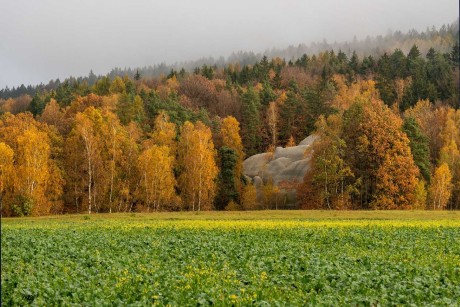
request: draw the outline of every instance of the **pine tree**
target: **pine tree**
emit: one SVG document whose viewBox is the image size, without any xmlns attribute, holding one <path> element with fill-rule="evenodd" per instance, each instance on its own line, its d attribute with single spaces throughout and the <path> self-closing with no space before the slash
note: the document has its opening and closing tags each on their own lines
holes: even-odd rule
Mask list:
<svg viewBox="0 0 460 307">
<path fill-rule="evenodd" d="M 419 126 L 416 121 L 414 117 L 407 117 L 404 119 L 403 130 L 409 138 L 409 144 L 414 161 L 420 171 L 420 173 L 423 177 L 429 184 L 430 181 L 430 170 L 431 168 L 429 152 L 429 141 L 427 137 L 423 134 Z"/>
<path fill-rule="evenodd" d="M 236 183 L 240 179 L 235 176 L 235 171 L 237 163 L 238 157 L 236 153 L 233 149 L 224 146 L 219 149 L 220 164 L 219 183 L 219 188 L 218 193 L 216 199 L 216 209 L 222 210 L 231 202 L 239 203 L 239 194 Z"/>
<path fill-rule="evenodd" d="M 136 69 L 136 74 L 135 72 L 134 79 L 137 81 L 139 81 L 141 77 L 141 74 L 139 73 L 139 69 Z"/>
<path fill-rule="evenodd" d="M 254 88 L 250 86 L 241 96 L 242 104 L 242 123 L 243 125 L 242 134 L 245 150 L 248 155 L 252 155 L 258 152 L 260 148 L 261 139 L 260 136 L 260 107 L 259 97 Z"/>
</svg>

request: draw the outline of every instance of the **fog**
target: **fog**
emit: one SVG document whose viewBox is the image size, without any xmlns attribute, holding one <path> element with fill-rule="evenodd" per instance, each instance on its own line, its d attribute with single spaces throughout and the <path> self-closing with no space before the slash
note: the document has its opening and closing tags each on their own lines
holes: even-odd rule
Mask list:
<svg viewBox="0 0 460 307">
<path fill-rule="evenodd" d="M 405 32 L 411 29 L 422 31 L 431 26 L 439 27 L 454 21 L 458 18 L 459 6 L 458 0 L 319 0 L 315 1 L 297 0 L 234 0 L 230 1 L 210 0 L 181 1 L 175 0 L 138 0 L 134 1 L 118 0 L 15 0 L 2 2 L 0 10 L 0 87 L 44 83 L 57 78 L 63 79 L 69 76 L 86 76 L 91 69 L 97 74 L 105 74 L 115 67 L 137 67 L 165 62 L 171 63 L 211 56 L 227 56 L 239 50 L 259 52 L 271 48 L 284 48 L 290 45 L 326 40 L 330 42 L 352 40 L 354 36 L 361 38 L 387 33 L 390 29 Z"/>
</svg>

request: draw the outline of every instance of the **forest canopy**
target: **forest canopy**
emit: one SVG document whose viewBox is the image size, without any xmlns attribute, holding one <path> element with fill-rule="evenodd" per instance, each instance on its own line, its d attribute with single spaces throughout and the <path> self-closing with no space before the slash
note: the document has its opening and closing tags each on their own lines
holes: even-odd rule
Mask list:
<svg viewBox="0 0 460 307">
<path fill-rule="evenodd" d="M 380 54 L 373 52 L 364 53 L 355 42 L 356 50 L 351 52 L 333 49 L 298 56 L 287 61 L 281 56 L 265 56 L 249 61 L 234 58 L 231 63 L 203 64 L 192 69 L 169 67 L 169 72 L 156 75 L 148 69 L 116 70 L 105 76 L 94 76 L 57 80 L 44 85 L 3 89 L 0 94 L 0 193 L 3 214 L 9 216 L 38 215 L 78 212 L 110 212 L 176 210 L 232 210 L 270 208 L 271 203 L 258 203 L 253 185 L 243 175 L 242 162 L 247 156 L 296 143 L 313 133 L 320 137 L 314 145 L 311 172 L 295 188 L 299 197 L 297 208 L 322 209 L 460 209 L 460 125 L 458 21 L 456 25 L 422 33 L 393 34 L 392 39 L 399 47 Z M 268 183 L 263 192 L 273 196 L 277 188 Z"/>
</svg>

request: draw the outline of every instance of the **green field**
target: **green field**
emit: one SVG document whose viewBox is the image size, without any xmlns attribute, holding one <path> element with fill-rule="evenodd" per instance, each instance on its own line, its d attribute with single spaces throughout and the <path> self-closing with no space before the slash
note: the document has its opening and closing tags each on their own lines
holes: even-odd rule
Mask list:
<svg viewBox="0 0 460 307">
<path fill-rule="evenodd" d="M 257 212 L 228 212 L 82 215 L 11 219 L 2 219 L 2 264 L 1 268 L 2 306 L 16 305 L 61 306 L 78 305 L 101 306 L 152 305 L 254 305 L 258 306 L 279 305 L 323 305 L 328 306 L 351 305 L 375 306 L 380 305 L 434 305 L 457 306 L 460 301 L 460 212 L 395 212 L 267 211 Z"/>
</svg>

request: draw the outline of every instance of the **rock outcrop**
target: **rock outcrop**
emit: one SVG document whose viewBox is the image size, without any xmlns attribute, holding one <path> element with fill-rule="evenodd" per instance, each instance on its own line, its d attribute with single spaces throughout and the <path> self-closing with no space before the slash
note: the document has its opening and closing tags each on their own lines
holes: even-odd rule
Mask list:
<svg viewBox="0 0 460 307">
<path fill-rule="evenodd" d="M 279 186 L 282 182 L 302 182 L 306 173 L 310 170 L 311 154 L 308 150 L 317 138 L 315 135 L 311 135 L 302 141 L 296 146 L 284 148 L 278 146 L 273 153 L 263 153 L 254 155 L 248 158 L 243 162 L 244 174 L 255 186 L 258 192 L 259 201 L 262 197 L 262 186 L 272 181 L 275 186 Z M 280 189 L 284 203 L 287 207 L 295 205 L 297 201 L 295 195 L 295 190 Z"/>
</svg>

